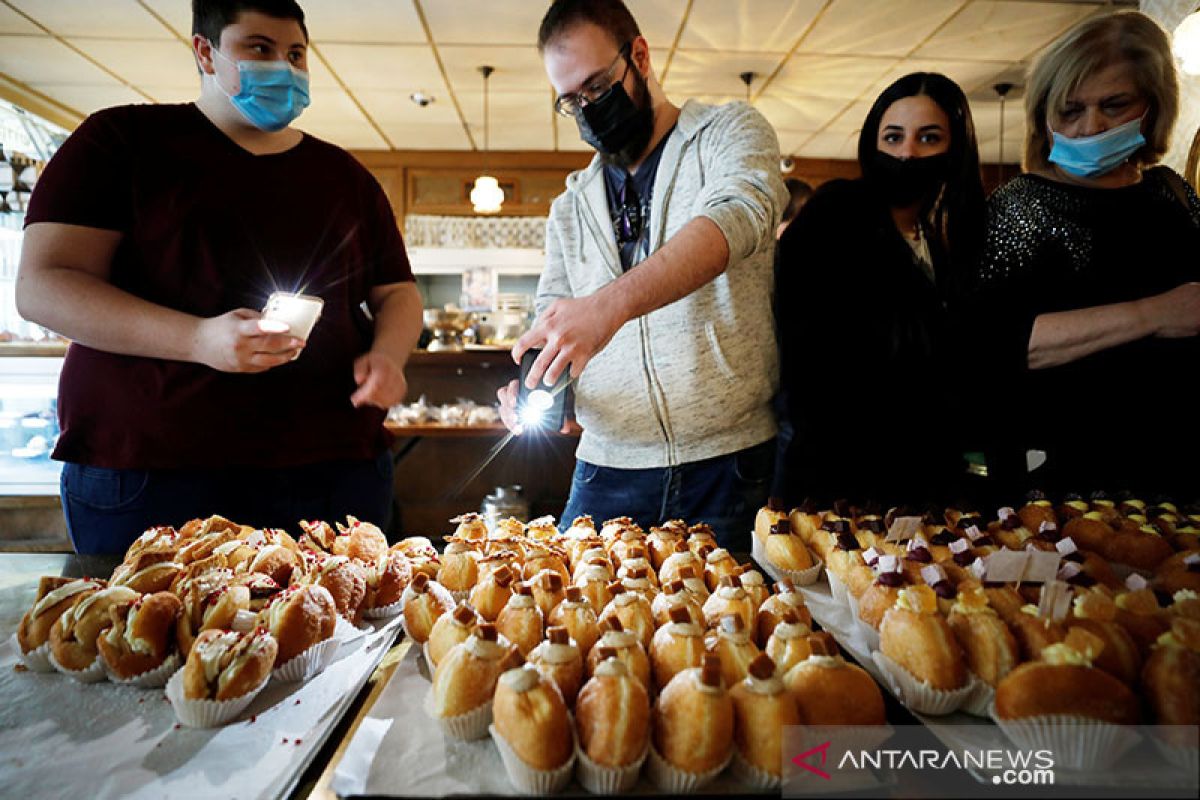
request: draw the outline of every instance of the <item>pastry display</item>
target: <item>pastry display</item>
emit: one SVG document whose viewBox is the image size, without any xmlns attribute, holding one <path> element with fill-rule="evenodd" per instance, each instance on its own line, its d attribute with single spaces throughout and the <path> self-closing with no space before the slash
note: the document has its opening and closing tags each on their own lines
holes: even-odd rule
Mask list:
<svg viewBox="0 0 1200 800">
<path fill-rule="evenodd" d="M 735 685 L 745 678 L 750 664 L 761 652 L 750 636 L 750 632 L 739 615 L 731 614 L 721 618 L 715 630 L 710 632 L 706 638 L 706 651 L 718 658 L 722 676 L 727 687 Z"/>
<path fill-rule="evenodd" d="M 575 718 L 580 748 L 589 760 L 602 767 L 618 768 L 637 763 L 645 754 L 648 747 L 651 721 L 649 696 L 645 684 L 631 674 L 626 664 L 617 658 L 611 650 L 601 647 L 595 649 L 597 660 L 593 673 L 580 692 L 575 705 Z"/>
<path fill-rule="evenodd" d="M 880 688 L 863 668 L 845 661 L 828 640 L 816 639 L 811 641 L 813 653 L 810 657 L 792 667 L 784 676 L 784 684 L 796 702 L 798 711 L 804 723 L 810 725 L 850 725 L 861 726 L 885 724 L 885 704 Z"/>
<path fill-rule="evenodd" d="M 131 679 L 159 668 L 177 649 L 175 641 L 176 622 L 182 611 L 182 604 L 176 596 L 168 592 L 160 592 L 141 596 L 132 602 L 109 605 L 110 625 L 96 641 L 97 648 L 112 674 L 120 679 Z"/>
<path fill-rule="evenodd" d="M 726 763 L 730 757 L 734 741 L 735 716 L 733 699 L 721 680 L 722 667 L 717 658 L 710 654 L 704 660 L 702 666 L 685 670 L 674 677 L 657 698 L 654 709 L 653 742 L 656 753 L 674 769 L 695 775 L 708 773 Z"/>
<path fill-rule="evenodd" d="M 443 614 L 452 612 L 455 605 L 453 598 L 447 590 L 435 581 L 431 581 L 425 573 L 419 573 L 404 591 L 401 599 L 406 633 L 420 644 L 428 639 L 434 623 Z"/>
<path fill-rule="evenodd" d="M 588 654 L 600 636 L 599 622 L 595 611 L 588 600 L 584 598 L 581 588 L 572 585 L 565 590 L 565 598 L 551 613 L 547 621 L 550 626 L 560 626 L 565 628 L 584 656 Z"/>
<path fill-rule="evenodd" d="M 954 633 L 944 617 L 939 614 L 934 592 L 927 585 L 901 589 L 894 606 L 885 613 L 880 628 L 880 648 L 882 653 L 921 682 L 939 691 L 952 691 L 963 687 L 968 683 L 967 662 Z"/>
<path fill-rule="evenodd" d="M 224 701 L 242 697 L 264 683 L 276 661 L 277 643 L 269 633 L 262 628 L 242 633 L 233 631 L 209 629 L 201 632 L 196 639 L 183 669 L 183 683 L 184 697 L 189 700 L 208 700 Z"/>
<path fill-rule="evenodd" d="M 553 626 L 546 630 L 546 640 L 537 645 L 529 654 L 528 662 L 557 687 L 568 706 L 573 706 L 584 681 L 584 659 L 579 647 L 572 641 L 566 628 Z"/>
<path fill-rule="evenodd" d="M 462 643 L 474 633 L 480 620 L 474 610 L 466 602 L 458 604 L 452 613 L 439 616 L 432 628 L 424 650 L 430 661 L 430 666 L 435 667 L 455 645 Z"/>
<path fill-rule="evenodd" d="M 527 583 L 520 583 L 496 619 L 496 629 L 518 648 L 524 657 L 543 639 L 544 623 L 542 612 L 538 607 L 533 596 L 533 588 Z"/>
<path fill-rule="evenodd" d="M 653 637 L 650 654 L 655 689 L 660 692 L 675 675 L 686 669 L 700 666 L 705 652 L 704 631 L 691 616 L 687 608 L 682 606 L 671 607 L 669 622 L 658 628 Z"/>
<path fill-rule="evenodd" d="M 750 664 L 747 677 L 730 690 L 735 712 L 734 741 L 740 757 L 752 767 L 776 778 L 782 778 L 784 757 L 783 752 L 783 733 L 786 726 L 803 724 L 796 702 L 786 688 L 773 660 L 767 654 L 761 654 Z"/>
<path fill-rule="evenodd" d="M 332 637 L 337 617 L 336 605 L 328 590 L 319 585 L 293 586 L 275 595 L 259 615 L 259 623 L 270 633 L 277 643 L 277 665 L 282 665 L 314 645 Z"/>
<path fill-rule="evenodd" d="M 531 666 L 526 665 L 504 672 L 498 679 L 492 706 L 495 731 L 525 765 L 535 770 L 547 771 L 557 769 L 570 761 L 574 750 L 574 738 L 566 704 L 553 683 Z"/>
</svg>

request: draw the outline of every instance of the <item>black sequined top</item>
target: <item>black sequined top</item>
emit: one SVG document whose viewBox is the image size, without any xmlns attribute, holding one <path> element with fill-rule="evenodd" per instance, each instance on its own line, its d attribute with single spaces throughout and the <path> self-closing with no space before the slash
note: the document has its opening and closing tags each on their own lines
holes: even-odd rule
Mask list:
<svg viewBox="0 0 1200 800">
<path fill-rule="evenodd" d="M 986 384 L 999 387 L 995 403 L 981 406 L 981 412 L 995 418 L 998 438 L 1013 450 L 1040 449 L 1048 451 L 1047 469 L 1031 482 L 1050 488 L 1145 488 L 1150 491 L 1170 491 L 1169 484 L 1183 483 L 1189 497 L 1200 495 L 1200 463 L 1195 460 L 1200 440 L 1194 385 L 1200 366 L 1200 339 L 1145 339 L 1110 349 L 1060 367 L 1033 371 L 1027 369 L 1028 344 L 1037 315 L 1129 301 L 1155 295 L 1200 278 L 1200 198 L 1180 177 L 1163 166 L 1146 170 L 1140 183 L 1117 189 L 1095 189 L 1060 183 L 1035 175 L 1019 175 L 990 198 L 987 240 L 976 278 L 979 291 L 971 305 L 972 341 Z"/>
</svg>

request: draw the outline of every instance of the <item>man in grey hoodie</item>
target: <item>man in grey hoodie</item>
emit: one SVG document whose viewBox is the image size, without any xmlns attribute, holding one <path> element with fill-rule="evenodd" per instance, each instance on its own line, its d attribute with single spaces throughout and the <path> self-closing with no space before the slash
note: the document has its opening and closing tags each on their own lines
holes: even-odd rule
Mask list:
<svg viewBox="0 0 1200 800">
<path fill-rule="evenodd" d="M 527 386 L 552 385 L 568 370 L 575 381 L 576 417 L 584 429 L 563 524 L 580 513 L 603 519 L 627 514 L 644 527 L 674 518 L 709 522 L 723 545 L 747 548 L 754 515 L 769 490 L 776 426 L 770 403 L 779 379 L 772 310 L 774 231 L 788 198 L 779 171 L 778 140 L 767 121 L 745 102 L 710 107 L 690 100 L 678 108 L 667 99 L 651 67 L 649 46 L 621 0 L 555 0 L 541 23 L 538 44 L 561 113 L 575 118 L 582 138 L 599 152 L 588 167 L 569 176 L 566 191 L 553 202 L 546 235 L 546 264 L 537 288 L 537 323 L 513 348 L 516 361 L 530 348 L 543 349 L 527 378 Z M 517 381 L 499 390 L 502 417 L 511 430 L 523 432 L 515 412 Z"/>
</svg>

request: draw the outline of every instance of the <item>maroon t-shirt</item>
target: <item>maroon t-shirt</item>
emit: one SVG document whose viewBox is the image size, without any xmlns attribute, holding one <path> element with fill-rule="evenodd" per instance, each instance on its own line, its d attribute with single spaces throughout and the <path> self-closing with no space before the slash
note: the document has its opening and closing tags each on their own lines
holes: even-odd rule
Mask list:
<svg viewBox="0 0 1200 800">
<path fill-rule="evenodd" d="M 381 410 L 352 408 L 353 360 L 370 348 L 374 327 L 362 308 L 372 287 L 414 279 L 391 208 L 376 180 L 344 150 L 306 135 L 293 149 L 274 155 L 251 155 L 222 133 L 193 104 L 115 107 L 92 115 L 68 138 L 38 178 L 25 223 L 57 222 L 123 232 L 112 263 L 111 283 L 153 303 L 208 318 L 242 307 L 260 310 L 273 290 L 302 291 L 324 299 L 323 313 L 298 360 L 259 374 L 226 374 L 199 364 L 111 354 L 73 343 L 68 350 L 59 386 L 60 437 L 53 458 L 101 467 L 151 469 L 238 466 L 280 467 L 334 460 L 375 458 L 388 443 Z"/>
</svg>

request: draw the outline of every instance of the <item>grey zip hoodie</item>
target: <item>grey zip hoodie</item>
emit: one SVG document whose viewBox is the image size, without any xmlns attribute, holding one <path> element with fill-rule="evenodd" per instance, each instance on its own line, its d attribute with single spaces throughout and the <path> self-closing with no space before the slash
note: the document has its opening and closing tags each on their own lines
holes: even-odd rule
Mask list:
<svg viewBox="0 0 1200 800">
<path fill-rule="evenodd" d="M 764 442 L 777 432 L 770 402 L 778 383 L 778 360 L 772 311 L 774 233 L 788 196 L 779 171 L 779 146 L 773 129 L 761 114 L 742 101 L 715 107 L 688 100 L 665 146 L 654 182 L 649 233 L 652 254 L 694 217 L 707 217 L 721 229 L 731 252 L 725 272 L 685 298 L 624 324 L 605 348 L 590 361 L 575 386 L 577 418 L 584 429 L 576 457 L 596 465 L 629 469 L 669 467 L 727 454 Z M 553 202 L 547 227 L 545 268 L 539 281 L 536 306 L 539 315 L 557 298 L 589 296 L 623 274 L 610 218 L 602 167 L 597 157 L 588 167 L 567 177 L 567 190 Z"/>
</svg>

